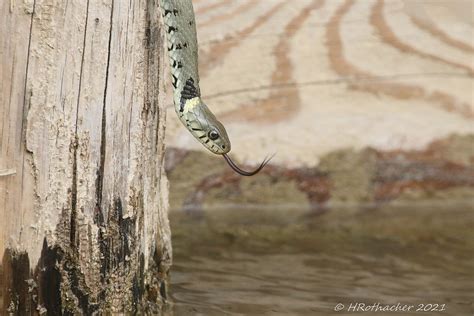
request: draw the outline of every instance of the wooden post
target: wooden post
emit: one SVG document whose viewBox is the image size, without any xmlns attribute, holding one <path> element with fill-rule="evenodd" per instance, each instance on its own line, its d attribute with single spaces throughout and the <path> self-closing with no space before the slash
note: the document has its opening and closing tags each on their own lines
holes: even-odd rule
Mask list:
<svg viewBox="0 0 474 316">
<path fill-rule="evenodd" d="M 171 259 L 170 233 L 168 219 L 168 191 L 163 165 L 165 111 L 162 96 L 162 42 L 161 21 L 157 0 L 118 1 L 106 0 L 66 1 L 52 0 L 6 0 L 0 2 L 0 253 L 0 314 L 42 314 L 112 312 L 157 312 L 166 298 L 166 278 Z"/>
</svg>

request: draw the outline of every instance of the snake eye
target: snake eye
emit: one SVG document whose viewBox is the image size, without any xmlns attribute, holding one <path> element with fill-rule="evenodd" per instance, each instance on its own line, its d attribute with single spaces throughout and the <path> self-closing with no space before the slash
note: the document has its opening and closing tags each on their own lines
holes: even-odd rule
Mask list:
<svg viewBox="0 0 474 316">
<path fill-rule="evenodd" d="M 219 138 L 219 133 L 217 131 L 213 130 L 212 130 L 208 133 L 208 137 L 212 140 L 215 140 Z"/>
</svg>

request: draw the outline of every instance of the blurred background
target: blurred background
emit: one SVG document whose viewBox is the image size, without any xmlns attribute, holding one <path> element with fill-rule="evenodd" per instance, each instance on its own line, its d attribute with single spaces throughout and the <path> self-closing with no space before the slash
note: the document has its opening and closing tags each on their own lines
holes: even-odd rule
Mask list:
<svg viewBox="0 0 474 316">
<path fill-rule="evenodd" d="M 170 183 L 171 218 L 174 244 L 174 266 L 172 277 L 175 308 L 183 313 L 301 315 L 330 314 L 336 304 L 367 303 L 445 304 L 449 315 L 469 315 L 473 313 L 474 225 L 474 2 L 469 0 L 294 0 L 195 0 L 194 4 L 198 29 L 201 90 L 204 100 L 226 127 L 232 143 L 231 156 L 241 165 L 251 169 L 268 154 L 277 153 L 270 164 L 259 175 L 249 178 L 237 176 L 220 157 L 208 153 L 182 126 L 175 115 L 168 83 L 167 145 L 166 166 Z"/>
</svg>

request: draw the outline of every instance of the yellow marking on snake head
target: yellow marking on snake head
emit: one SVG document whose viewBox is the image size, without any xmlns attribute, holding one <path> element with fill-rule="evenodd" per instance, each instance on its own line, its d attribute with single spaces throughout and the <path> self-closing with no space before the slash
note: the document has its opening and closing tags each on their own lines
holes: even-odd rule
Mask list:
<svg viewBox="0 0 474 316">
<path fill-rule="evenodd" d="M 200 100 L 199 97 L 197 97 L 187 100 L 184 106 L 183 112 L 186 113 L 187 113 L 193 109 L 193 108 L 199 104 L 200 104 Z"/>
</svg>

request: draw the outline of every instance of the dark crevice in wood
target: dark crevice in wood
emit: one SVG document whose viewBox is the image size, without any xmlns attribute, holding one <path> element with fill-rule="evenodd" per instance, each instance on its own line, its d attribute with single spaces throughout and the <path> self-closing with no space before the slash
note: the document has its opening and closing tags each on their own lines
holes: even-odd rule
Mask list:
<svg viewBox="0 0 474 316">
<path fill-rule="evenodd" d="M 4 252 L 2 261 L 3 279 L 0 283 L 3 285 L 3 309 L 0 314 L 20 315 L 27 315 L 33 312 L 32 307 L 33 303 L 29 292 L 29 286 L 27 281 L 31 279 L 30 272 L 29 255 L 25 252 L 18 252 L 7 247 Z"/>
<path fill-rule="evenodd" d="M 127 159 L 127 166 L 128 170 L 130 170 L 131 156 L 132 147 L 131 138 L 132 130 L 131 132 L 132 127 L 133 115 L 133 101 L 134 95 L 133 90 L 130 98 L 130 102 L 128 113 L 129 117 L 128 118 L 128 134 L 127 147 L 128 145 L 127 152 L 128 152 Z"/>
<path fill-rule="evenodd" d="M 0 126 L 0 154 L 2 154 L 3 150 L 3 136 L 5 132 L 6 126 L 8 126 L 8 122 L 10 118 L 9 114 L 11 110 L 12 106 L 11 102 L 13 93 L 14 93 L 14 88 L 13 79 L 15 75 L 15 71 L 17 68 L 16 61 L 17 57 L 14 53 L 13 58 L 10 74 L 10 85 L 9 94 L 6 98 L 8 101 L 8 115 L 5 115 Z M 5 103 L 3 95 L 0 99 L 3 102 L 1 103 Z"/>
<path fill-rule="evenodd" d="M 142 269 L 143 268 L 142 263 L 143 265 L 143 254 L 141 254 L 139 260 L 140 258 L 139 265 L 140 263 L 139 269 L 135 275 L 134 276 L 132 282 L 132 286 L 130 289 L 132 296 L 132 304 L 133 312 L 134 314 L 138 312 L 137 308 L 140 306 L 140 303 L 144 293 L 144 277 Z"/>
<path fill-rule="evenodd" d="M 159 145 L 161 128 L 159 103 L 160 83 L 161 85 L 160 69 L 162 58 L 161 53 L 161 49 L 163 41 L 162 24 L 160 22 L 160 9 L 157 5 L 154 0 L 150 0 L 146 10 L 146 67 L 145 71 L 146 75 L 146 89 L 145 100 L 141 115 L 144 124 L 156 122 L 156 126 L 152 125 L 155 139 L 153 143 L 152 153 L 160 160 L 155 164 L 163 165 L 164 154 L 158 155 L 164 152 L 164 144 Z M 133 291 L 134 304 L 145 301 L 150 312 L 157 309 L 157 302 L 161 301 L 166 302 L 167 298 L 166 290 L 167 286 L 166 280 L 168 271 L 167 265 L 161 263 L 169 260 L 168 254 L 163 254 L 163 250 L 159 247 L 154 249 L 154 253 L 153 257 L 148 259 L 148 270 L 145 276 L 145 270 L 144 272 L 145 260 L 143 253 L 140 254 L 140 268 L 139 275 L 134 281 L 135 287 Z M 141 209 L 143 210 L 144 201 L 143 194 L 139 198 L 142 202 Z M 153 177 L 158 182 L 161 176 L 158 174 Z M 151 119 L 148 115 L 152 115 Z M 158 183 L 154 183 L 158 187 Z"/>
<path fill-rule="evenodd" d="M 38 281 L 39 301 L 47 311 L 48 315 L 59 315 L 62 313 L 61 308 L 62 304 L 61 295 L 61 275 L 58 269 L 58 265 L 61 259 L 59 248 L 53 249 L 49 247 L 45 238 L 43 242 L 43 246 L 40 259 L 39 259 L 35 274 Z"/>
<path fill-rule="evenodd" d="M 77 150 L 78 140 L 76 134 L 71 145 L 73 153 L 72 172 L 71 200 L 70 226 L 69 237 L 69 241 L 71 250 L 76 250 L 76 228 L 77 206 Z"/>
<path fill-rule="evenodd" d="M 36 267 L 30 271 L 29 257 L 27 252 L 18 252 L 9 248 L 5 250 L 1 266 L 2 276 L 0 293 L 4 293 L 0 312 L 1 316 L 5 312 L 16 315 L 32 315 L 41 314 L 45 312 L 49 315 L 75 314 L 78 312 L 73 305 L 63 304 L 62 291 L 68 288 L 78 301 L 78 306 L 85 315 L 90 315 L 97 311 L 99 307 L 98 302 L 91 302 L 90 291 L 85 282 L 84 275 L 76 263 L 76 259 L 64 251 L 58 246 L 50 247 L 44 237 L 41 254 Z M 65 272 L 64 276 L 67 282 L 62 278 L 61 271 Z"/>
<path fill-rule="evenodd" d="M 91 315 L 98 310 L 99 306 L 98 302 L 92 302 L 89 293 L 91 292 L 86 283 L 84 275 L 77 261 L 76 255 L 65 251 L 58 246 L 49 246 L 45 237 L 43 242 L 43 246 L 40 259 L 35 270 L 35 278 L 38 282 L 40 303 L 46 310 L 48 315 L 59 315 L 63 314 L 68 315 L 78 314 L 78 307 L 84 315 Z M 64 293 L 69 291 L 77 300 L 77 305 L 61 301 Z"/>
<path fill-rule="evenodd" d="M 106 72 L 103 99 L 102 117 L 101 128 L 100 155 L 100 160 L 98 172 L 97 176 L 96 189 L 96 204 L 98 211 L 101 211 L 102 193 L 103 182 L 103 178 L 105 163 L 106 137 L 106 103 L 108 84 L 110 66 L 111 52 L 111 47 L 113 27 L 113 22 L 114 2 L 112 1 L 111 13 L 110 18 L 110 24 L 108 44 L 108 50 L 106 68 Z M 98 221 L 99 223 L 103 223 L 103 218 L 102 221 Z"/>
<path fill-rule="evenodd" d="M 135 315 L 138 311 L 138 307 L 140 303 L 141 299 L 143 295 L 142 289 L 139 284 L 140 280 L 140 278 L 135 275 L 134 277 L 133 277 L 131 290 L 132 294 L 132 302 L 133 314 Z"/>
<path fill-rule="evenodd" d="M 87 287 L 83 273 L 75 258 L 65 252 L 63 258 L 59 257 L 62 261 L 62 267 L 66 273 L 67 278 L 69 282 L 70 289 L 78 301 L 78 306 L 81 310 L 83 314 L 88 315 L 92 315 L 99 308 L 99 304 L 91 302 L 90 295 L 90 289 Z M 74 314 L 78 312 L 74 309 L 69 311 L 67 309 L 68 305 L 65 305 L 65 314 Z M 55 248 L 58 252 L 60 256 L 62 251 L 58 248 Z"/>
<path fill-rule="evenodd" d="M 80 104 L 81 89 L 82 85 L 83 71 L 85 56 L 86 47 L 87 31 L 88 27 L 89 7 L 89 0 L 87 0 L 86 9 L 86 13 L 84 31 L 82 50 L 81 62 L 80 69 L 79 80 L 78 89 L 77 104 L 76 111 L 75 132 L 77 136 L 78 120 Z"/>
<path fill-rule="evenodd" d="M 65 71 L 67 68 L 67 56 L 68 58 L 67 54 L 64 59 L 63 67 L 61 75 L 60 86 L 60 97 L 61 101 L 62 111 L 66 111 L 65 110 L 66 97 L 64 95 L 64 77 Z M 80 94 L 80 91 L 79 92 Z M 57 143 L 57 140 L 56 141 Z"/>
<path fill-rule="evenodd" d="M 100 263 L 100 280 L 103 285 L 107 282 L 106 277 L 108 262 L 108 254 L 110 250 L 106 239 L 105 222 L 102 206 L 102 197 L 104 177 L 106 146 L 106 113 L 107 115 L 106 109 L 107 95 L 109 74 L 110 68 L 111 50 L 113 26 L 114 0 L 111 4 L 109 36 L 108 41 L 108 48 L 106 68 L 106 73 L 104 86 L 101 129 L 100 152 L 100 159 L 98 168 L 96 182 L 96 204 L 94 220 L 99 227 L 98 238 L 99 250 L 101 254 Z M 99 299 L 104 300 L 106 296 L 105 288 L 102 288 L 99 294 Z"/>
<path fill-rule="evenodd" d="M 78 247 L 76 239 L 76 230 L 77 222 L 76 224 L 77 214 L 77 149 L 79 144 L 78 133 L 77 135 L 78 127 L 78 119 L 79 115 L 80 101 L 82 82 L 84 61 L 85 57 L 86 43 L 88 22 L 89 10 L 89 0 L 88 0 L 86 6 L 86 11 L 84 31 L 81 62 L 79 78 L 78 91 L 76 109 L 75 129 L 75 133 L 73 141 L 73 152 L 72 175 L 71 200 L 70 229 L 70 244 L 71 250 L 77 253 L 78 251 Z"/>
<path fill-rule="evenodd" d="M 167 286 L 166 282 L 160 282 L 159 291 L 162 298 L 166 301 L 167 299 Z"/>
<path fill-rule="evenodd" d="M 32 34 L 34 17 L 36 8 L 36 0 L 34 0 L 33 3 L 33 9 L 31 15 L 30 29 L 28 41 L 27 57 L 26 64 L 26 68 L 25 73 L 26 73 L 24 85 L 24 99 L 23 118 L 21 124 L 21 132 L 22 130 L 20 142 L 22 145 L 24 141 L 25 143 L 25 149 L 26 147 L 26 130 L 24 127 L 25 121 L 26 123 L 27 113 L 29 109 L 30 108 L 25 106 L 29 105 L 29 99 L 27 91 L 28 76 L 29 72 L 29 67 L 31 48 Z"/>
<path fill-rule="evenodd" d="M 114 205 L 114 213 L 111 217 L 109 221 L 111 223 L 115 220 L 117 225 L 119 242 L 117 249 L 113 249 L 114 255 L 115 255 L 113 267 L 117 268 L 121 263 L 125 269 L 129 269 L 129 261 L 126 259 L 132 255 L 132 251 L 134 245 L 133 240 L 129 240 L 135 236 L 136 217 L 128 217 L 124 218 L 122 202 L 120 198 L 116 198 Z"/>
<path fill-rule="evenodd" d="M 29 33 L 27 55 L 26 65 L 25 74 L 26 72 L 25 78 L 23 94 L 24 95 L 23 110 L 23 117 L 21 121 L 21 125 L 20 146 L 24 145 L 25 153 L 29 152 L 27 147 L 26 136 L 26 130 L 25 126 L 27 119 L 27 114 L 30 108 L 31 92 L 32 91 L 28 92 L 27 85 L 28 81 L 29 67 L 31 48 L 32 35 L 33 25 L 34 18 L 36 10 L 36 0 L 33 0 L 33 9 L 31 15 L 30 29 Z M 25 183 L 25 174 L 24 176 L 25 168 L 25 156 L 22 151 L 21 160 L 22 158 L 21 179 L 21 184 Z M 20 201 L 23 197 L 23 190 L 20 190 Z"/>
<path fill-rule="evenodd" d="M 100 268 L 101 272 L 101 282 L 106 283 L 107 279 L 106 276 L 112 271 L 119 269 L 130 269 L 129 260 L 133 255 L 136 248 L 135 245 L 136 217 L 124 217 L 122 202 L 120 198 L 116 198 L 112 206 L 113 212 L 109 212 L 109 216 L 107 218 L 107 226 L 104 223 L 99 234 L 99 246 L 101 254 L 101 264 Z M 102 291 L 99 295 L 100 300 L 105 299 L 105 292 Z M 101 212 L 100 217 L 103 223 L 105 220 L 102 213 Z"/>
<path fill-rule="evenodd" d="M 160 74 L 159 61 L 159 55 L 161 42 L 160 40 L 161 31 L 159 23 L 156 18 L 156 10 L 160 10 L 155 2 L 156 1 L 150 1 L 146 11 L 146 50 L 147 54 L 146 63 L 146 95 L 144 107 L 142 111 L 142 117 L 145 122 L 148 121 L 148 113 L 156 114 L 159 118 L 158 99 L 158 94 L 160 81 L 159 72 Z M 159 119 L 158 124 L 159 126 Z"/>
</svg>

